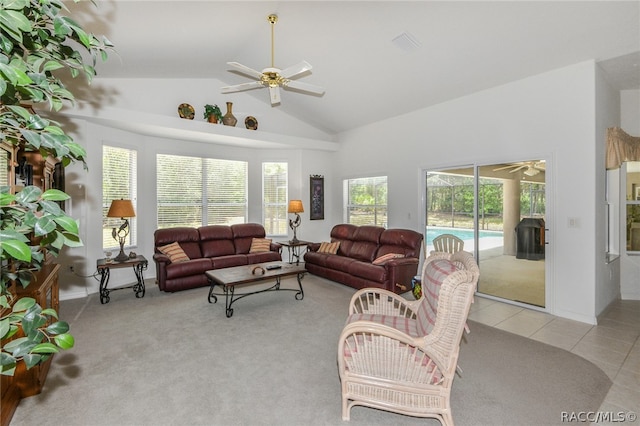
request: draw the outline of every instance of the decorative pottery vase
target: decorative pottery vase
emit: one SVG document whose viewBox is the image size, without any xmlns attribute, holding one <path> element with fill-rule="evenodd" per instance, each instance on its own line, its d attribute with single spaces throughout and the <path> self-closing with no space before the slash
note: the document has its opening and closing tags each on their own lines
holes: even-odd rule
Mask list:
<svg viewBox="0 0 640 426">
<path fill-rule="evenodd" d="M 223 116 L 222 121 L 224 125 L 231 126 L 235 126 L 237 122 L 237 118 L 233 115 L 232 110 L 233 103 L 231 102 L 226 102 L 227 107 L 227 111 L 225 115 Z"/>
<path fill-rule="evenodd" d="M 210 115 L 208 118 L 208 122 L 211 123 L 217 124 L 218 122 L 218 118 L 214 115 Z"/>
</svg>

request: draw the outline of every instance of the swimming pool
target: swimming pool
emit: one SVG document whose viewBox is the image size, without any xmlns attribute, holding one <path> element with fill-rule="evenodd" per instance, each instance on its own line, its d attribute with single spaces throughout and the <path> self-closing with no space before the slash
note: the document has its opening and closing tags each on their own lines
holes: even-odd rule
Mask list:
<svg viewBox="0 0 640 426">
<path fill-rule="evenodd" d="M 460 238 L 465 242 L 465 251 L 472 251 L 475 245 L 474 238 L 474 232 L 472 229 L 435 227 L 431 226 L 427 228 L 426 235 L 426 244 L 429 249 L 430 250 L 433 245 L 433 239 L 439 235 L 447 233 L 454 235 Z M 481 230 L 479 233 L 480 244 L 482 249 L 485 249 L 502 246 L 503 244 L 503 231 L 491 231 Z"/>
</svg>

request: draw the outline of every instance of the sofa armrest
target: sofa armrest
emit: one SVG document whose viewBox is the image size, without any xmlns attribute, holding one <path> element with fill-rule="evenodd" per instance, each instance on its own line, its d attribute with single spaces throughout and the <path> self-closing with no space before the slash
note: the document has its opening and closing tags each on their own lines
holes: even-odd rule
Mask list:
<svg viewBox="0 0 640 426">
<path fill-rule="evenodd" d="M 281 254 L 282 252 L 282 245 L 278 243 L 274 242 L 271 242 L 270 247 L 270 251 L 273 251 Z"/>
<path fill-rule="evenodd" d="M 320 247 L 321 243 L 309 243 L 307 246 L 307 251 L 311 251 L 316 252 Z"/>
<path fill-rule="evenodd" d="M 160 253 L 154 253 L 153 258 L 154 262 L 155 262 L 158 264 L 163 263 L 167 264 L 171 263 L 169 257 L 164 254 Z"/>
<path fill-rule="evenodd" d="M 410 258 L 398 258 L 390 260 L 383 265 L 387 271 L 387 275 L 389 278 L 391 286 L 396 287 L 403 292 L 412 290 L 411 281 L 418 273 L 418 266 L 419 262 L 418 258 L 408 257 Z"/>
</svg>

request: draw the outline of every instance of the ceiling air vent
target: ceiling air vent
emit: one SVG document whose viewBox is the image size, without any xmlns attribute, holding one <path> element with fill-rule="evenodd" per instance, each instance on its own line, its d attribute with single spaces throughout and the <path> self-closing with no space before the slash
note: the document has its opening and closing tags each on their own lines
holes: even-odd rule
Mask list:
<svg viewBox="0 0 640 426">
<path fill-rule="evenodd" d="M 407 32 L 403 32 L 403 33 L 394 38 L 392 42 L 396 47 L 402 50 L 407 52 L 411 52 L 416 50 L 422 45 L 414 36 Z"/>
</svg>

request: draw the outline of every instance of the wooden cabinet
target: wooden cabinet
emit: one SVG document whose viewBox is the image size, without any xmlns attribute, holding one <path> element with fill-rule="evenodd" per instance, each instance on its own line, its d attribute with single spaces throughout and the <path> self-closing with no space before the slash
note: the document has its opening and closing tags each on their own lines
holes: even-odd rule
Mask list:
<svg viewBox="0 0 640 426">
<path fill-rule="evenodd" d="M 53 357 L 50 357 L 46 362 L 27 370 L 23 363 L 18 363 L 14 376 L 1 376 L 1 425 L 5 426 L 9 424 L 20 399 L 40 393 L 44 385 Z M 60 264 L 45 264 L 40 271 L 36 273 L 31 283 L 25 288 L 18 286 L 16 293 L 17 298 L 32 297 L 43 308 L 52 308 L 59 311 L 59 292 L 58 275 Z"/>
</svg>

